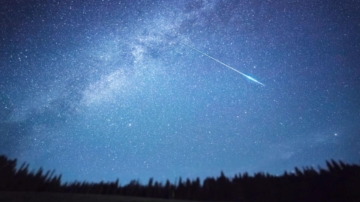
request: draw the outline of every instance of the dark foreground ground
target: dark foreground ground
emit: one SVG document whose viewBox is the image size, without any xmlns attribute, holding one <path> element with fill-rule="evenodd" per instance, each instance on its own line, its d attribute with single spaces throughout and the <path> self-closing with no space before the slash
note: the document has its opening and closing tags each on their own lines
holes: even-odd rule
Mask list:
<svg viewBox="0 0 360 202">
<path fill-rule="evenodd" d="M 258 173 L 251 176 L 246 173 L 238 174 L 233 177 L 227 177 L 222 171 L 219 177 L 208 177 L 201 182 L 199 178 L 193 179 L 185 179 L 179 178 L 178 182 L 174 184 L 168 180 L 164 183 L 158 182 L 152 179 L 146 184 L 141 184 L 135 180 L 126 185 L 120 185 L 119 181 L 91 183 L 74 181 L 76 182 L 61 183 L 61 175 L 56 175 L 54 170 L 45 172 L 40 168 L 36 173 L 35 171 L 29 172 L 28 165 L 24 164 L 18 168 L 16 159 L 12 160 L 0 155 L 0 201 L 26 201 L 30 202 L 39 201 L 52 201 L 56 202 L 61 201 L 74 201 L 78 202 L 87 201 L 164 201 L 179 201 L 183 200 L 200 201 L 233 201 L 252 202 L 289 201 L 293 202 L 324 201 L 332 202 L 349 201 L 356 201 L 360 202 L 360 165 L 351 164 L 346 164 L 341 161 L 337 162 L 332 160 L 326 162 L 327 169 L 307 167 L 301 169 L 295 168 L 293 172 L 288 173 L 286 172 L 280 176 L 275 176 L 264 173 Z"/>
<path fill-rule="evenodd" d="M 0 192 L 0 202 L 188 202 L 190 201 L 178 200 L 159 199 L 151 198 L 131 197 L 121 196 L 109 196 L 89 194 L 88 195 L 80 194 L 71 194 L 51 193 L 47 193 L 25 192 Z"/>
</svg>

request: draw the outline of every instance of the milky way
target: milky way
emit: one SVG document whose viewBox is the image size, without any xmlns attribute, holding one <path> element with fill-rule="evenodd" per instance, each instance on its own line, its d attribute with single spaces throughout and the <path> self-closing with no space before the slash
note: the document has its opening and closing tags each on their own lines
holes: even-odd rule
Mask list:
<svg viewBox="0 0 360 202">
<path fill-rule="evenodd" d="M 347 0 L 339 2 L 303 1 L 298 2 L 278 1 L 197 0 L 193 1 L 32 1 L 0 1 L 0 153 L 30 163 L 31 168 L 56 169 L 64 181 L 82 180 L 93 181 L 121 179 L 122 184 L 136 178 L 145 184 L 150 177 L 160 180 L 168 179 L 173 182 L 181 176 L 193 178 L 218 175 L 222 169 L 229 176 L 241 172 L 251 173 L 261 171 L 279 174 L 294 167 L 323 165 L 329 159 L 358 162 L 360 153 L 360 74 L 358 69 L 360 50 L 359 2 Z M 228 65 L 246 73 L 246 79 L 193 50 L 178 44 L 187 44 Z M 254 85 L 253 77 L 258 79 L 267 86 Z"/>
</svg>

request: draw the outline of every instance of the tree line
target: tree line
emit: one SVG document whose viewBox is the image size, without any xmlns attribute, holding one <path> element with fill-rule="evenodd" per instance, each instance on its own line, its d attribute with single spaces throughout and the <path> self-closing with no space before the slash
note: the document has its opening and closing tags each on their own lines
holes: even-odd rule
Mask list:
<svg viewBox="0 0 360 202">
<path fill-rule="evenodd" d="M 278 176 L 262 173 L 257 173 L 251 176 L 247 173 L 241 174 L 237 174 L 233 177 L 226 177 L 222 171 L 218 177 L 208 177 L 201 182 L 199 178 L 193 179 L 184 179 L 180 178 L 176 184 L 170 183 L 169 179 L 164 183 L 158 182 L 151 178 L 148 183 L 144 185 L 135 180 L 124 186 L 119 185 L 119 181 L 93 183 L 76 181 L 69 183 L 61 184 L 61 175 L 55 175 L 55 171 L 50 171 L 44 172 L 42 168 L 37 171 L 29 172 L 29 164 L 24 163 L 16 170 L 17 160 L 12 160 L 1 154 L 0 159 L 0 191 L 44 192 L 114 195 L 131 196 L 141 197 L 209 201 L 360 201 L 360 166 L 355 164 L 347 164 L 341 161 L 337 161 L 331 160 L 326 162 L 327 169 L 319 168 L 316 170 L 311 167 L 306 167 L 301 170 L 297 168 L 291 173 L 286 172 L 282 175 Z"/>
</svg>

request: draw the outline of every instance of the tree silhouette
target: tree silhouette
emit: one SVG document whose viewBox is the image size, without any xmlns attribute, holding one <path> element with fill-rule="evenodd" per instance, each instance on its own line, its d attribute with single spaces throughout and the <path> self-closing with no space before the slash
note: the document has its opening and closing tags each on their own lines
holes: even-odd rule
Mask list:
<svg viewBox="0 0 360 202">
<path fill-rule="evenodd" d="M 237 174 L 231 178 L 225 176 L 224 172 L 221 171 L 220 176 L 216 178 L 211 177 L 205 178 L 202 184 L 198 177 L 195 180 L 179 178 L 178 183 L 172 184 L 167 179 L 164 185 L 151 177 L 146 185 L 141 185 L 138 180 L 132 180 L 129 184 L 122 186 L 119 185 L 119 178 L 113 182 L 107 182 L 91 183 L 74 181 L 76 182 L 61 184 L 61 175 L 55 175 L 55 171 L 45 171 L 41 168 L 36 171 L 29 172 L 29 164 L 24 163 L 16 170 L 17 159 L 11 160 L 1 154 L 0 159 L 0 191 L 45 192 L 71 193 L 92 194 L 116 195 L 174 199 L 200 200 L 209 201 L 360 201 L 360 166 L 347 164 L 341 161 L 337 162 L 333 160 L 326 161 L 327 169 L 319 168 L 317 172 L 313 167 L 305 167 L 301 170 L 295 167 L 293 173 L 284 172 L 283 176 L 273 176 L 269 174 L 261 173 L 257 173 L 251 176 L 247 173 L 241 174 Z"/>
</svg>

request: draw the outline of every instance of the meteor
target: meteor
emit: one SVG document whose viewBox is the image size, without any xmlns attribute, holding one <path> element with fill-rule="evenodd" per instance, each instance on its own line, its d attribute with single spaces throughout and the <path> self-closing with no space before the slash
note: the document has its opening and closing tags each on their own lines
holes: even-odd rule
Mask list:
<svg viewBox="0 0 360 202">
<path fill-rule="evenodd" d="M 203 55 L 213 60 L 230 69 L 240 74 L 246 78 L 254 82 L 263 86 L 265 86 L 264 84 L 255 79 L 250 76 L 249 76 L 244 73 L 243 73 L 236 69 L 228 65 L 213 57 L 195 48 L 182 43 L 181 44 Z"/>
</svg>

